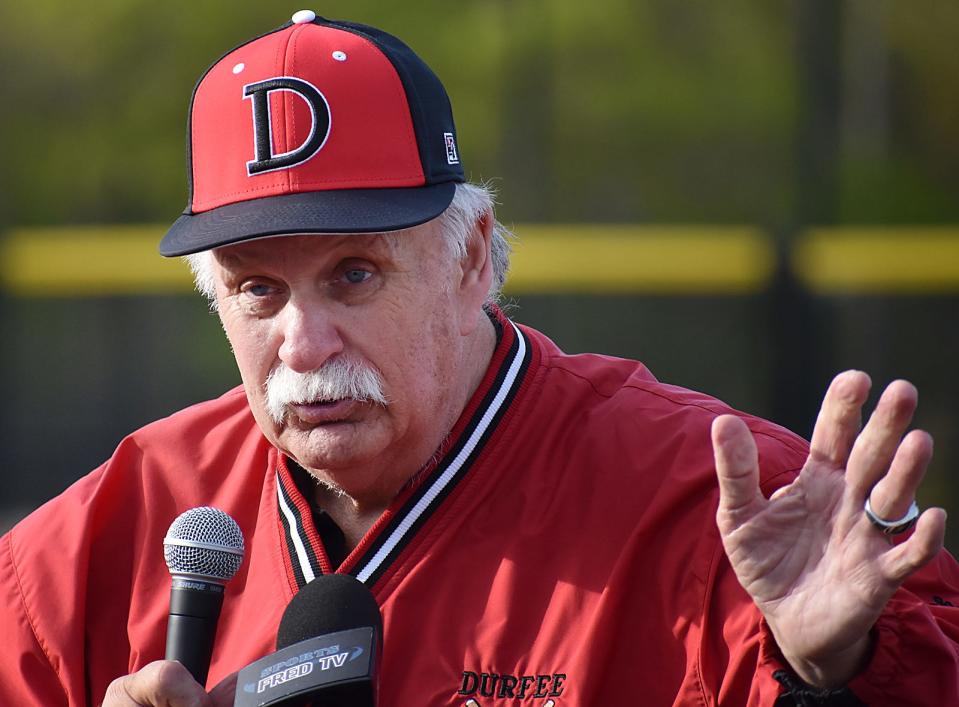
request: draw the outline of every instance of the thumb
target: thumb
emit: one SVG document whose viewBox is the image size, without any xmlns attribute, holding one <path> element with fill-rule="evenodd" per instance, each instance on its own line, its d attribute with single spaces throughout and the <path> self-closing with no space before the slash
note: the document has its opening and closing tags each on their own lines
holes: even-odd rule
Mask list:
<svg viewBox="0 0 959 707">
<path fill-rule="evenodd" d="M 118 678 L 110 684 L 101 707 L 211 707 L 210 698 L 183 665 L 174 661 L 161 660 L 150 663 L 135 673 Z"/>
<path fill-rule="evenodd" d="M 711 432 L 715 463 L 720 492 L 719 510 L 717 516 L 721 532 L 725 534 L 756 513 L 765 502 L 759 488 L 758 451 L 752 435 L 744 421 L 735 415 L 722 415 L 713 420 Z"/>
</svg>

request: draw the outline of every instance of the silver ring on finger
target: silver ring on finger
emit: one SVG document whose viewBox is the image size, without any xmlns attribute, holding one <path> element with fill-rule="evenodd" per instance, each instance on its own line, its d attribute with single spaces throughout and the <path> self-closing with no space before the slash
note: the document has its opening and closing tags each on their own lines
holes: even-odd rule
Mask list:
<svg viewBox="0 0 959 707">
<path fill-rule="evenodd" d="M 920 514 L 919 506 L 913 501 L 905 515 L 900 519 L 889 521 L 880 517 L 872 510 L 869 497 L 867 496 L 864 506 L 864 512 L 872 524 L 882 531 L 885 535 L 895 535 L 903 533 L 909 530 L 914 525 Z"/>
</svg>

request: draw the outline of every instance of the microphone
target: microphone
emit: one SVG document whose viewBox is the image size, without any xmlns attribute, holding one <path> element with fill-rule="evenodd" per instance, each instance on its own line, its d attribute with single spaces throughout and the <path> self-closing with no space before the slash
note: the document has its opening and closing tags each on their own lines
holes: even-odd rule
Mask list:
<svg viewBox="0 0 959 707">
<path fill-rule="evenodd" d="M 199 684 L 205 685 L 226 583 L 233 577 L 242 563 L 244 552 L 243 535 L 234 519 L 223 511 L 209 507 L 195 507 L 175 518 L 164 539 L 164 557 L 172 577 L 171 593 L 165 659 L 178 661 L 184 665 Z"/>
<path fill-rule="evenodd" d="M 277 634 L 277 651 L 243 668 L 238 675 L 234 707 L 302 707 L 313 703 L 327 707 L 375 707 L 377 702 L 379 661 L 382 647 L 382 618 L 376 600 L 365 585 L 348 574 L 320 575 L 300 590 L 293 598 L 284 612 Z"/>
</svg>

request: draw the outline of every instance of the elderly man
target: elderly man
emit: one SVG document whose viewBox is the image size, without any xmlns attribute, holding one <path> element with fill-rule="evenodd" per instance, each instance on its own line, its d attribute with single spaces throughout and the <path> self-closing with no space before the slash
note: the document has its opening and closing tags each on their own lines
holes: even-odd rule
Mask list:
<svg viewBox="0 0 959 707">
<path fill-rule="evenodd" d="M 910 535 L 915 493 L 933 450 L 928 434 L 908 430 L 917 394 L 905 381 L 889 385 L 862 431 L 859 415 L 871 383 L 863 372 L 842 373 L 830 386 L 810 443 L 705 396 L 658 382 L 640 363 L 593 355 L 567 356 L 540 333 L 513 323 L 493 304 L 506 272 L 508 248 L 486 189 L 465 183 L 448 99 L 439 81 L 403 43 L 375 28 L 325 20 L 303 10 L 291 22 L 224 55 L 196 85 L 190 116 L 190 204 L 160 245 L 164 256 L 188 255 L 200 289 L 212 298 L 237 360 L 243 387 L 145 427 L 124 440 L 109 461 L 11 531 L 0 546 L 4 639 L 0 704 L 229 705 L 237 670 L 271 651 L 279 618 L 295 592 L 321 574 L 349 573 L 371 588 L 385 620 L 380 705 L 433 705 L 959 704 L 957 564 L 941 549 L 946 515 L 939 508 L 924 511 Z M 213 505 L 235 517 L 247 541 L 246 560 L 227 590 L 210 668 L 209 693 L 178 664 L 162 659 L 170 587 L 160 548 L 169 522 L 186 508 Z"/>
</svg>

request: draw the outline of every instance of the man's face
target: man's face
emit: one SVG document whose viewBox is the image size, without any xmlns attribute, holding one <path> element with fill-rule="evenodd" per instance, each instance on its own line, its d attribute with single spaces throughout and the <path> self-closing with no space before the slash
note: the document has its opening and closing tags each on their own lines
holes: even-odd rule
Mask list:
<svg viewBox="0 0 959 707">
<path fill-rule="evenodd" d="M 463 268 L 449 255 L 437 220 L 394 235 L 307 235 L 262 239 L 216 249 L 214 256 L 220 316 L 233 349 L 254 417 L 269 440 L 318 476 L 356 498 L 381 492 L 390 498 L 402 483 L 429 458 L 456 419 L 465 400 L 459 400 L 464 372 L 458 369 L 470 328 L 468 310 L 477 306 L 462 290 Z M 268 402 L 267 383 L 269 376 L 294 382 L 315 370 L 344 365 L 381 382 L 386 404 L 361 399 L 321 384 L 306 397 L 277 386 Z"/>
</svg>

